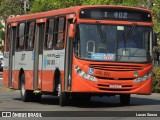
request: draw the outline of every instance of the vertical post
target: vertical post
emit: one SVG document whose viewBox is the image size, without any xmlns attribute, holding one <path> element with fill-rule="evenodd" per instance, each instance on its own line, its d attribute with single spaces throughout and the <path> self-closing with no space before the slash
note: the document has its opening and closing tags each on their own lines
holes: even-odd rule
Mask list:
<svg viewBox="0 0 160 120">
<path fill-rule="evenodd" d="M 147 0 L 147 9 L 151 9 L 152 7 L 152 0 Z"/>
<path fill-rule="evenodd" d="M 27 8 L 27 4 L 26 0 L 24 0 L 24 11 L 26 15 L 26 8 L 27 10 L 26 6 Z"/>
</svg>

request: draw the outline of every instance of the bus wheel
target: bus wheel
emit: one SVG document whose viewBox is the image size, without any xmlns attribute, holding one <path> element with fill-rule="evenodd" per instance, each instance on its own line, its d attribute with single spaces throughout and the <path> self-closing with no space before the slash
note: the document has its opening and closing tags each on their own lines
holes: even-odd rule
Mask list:
<svg viewBox="0 0 160 120">
<path fill-rule="evenodd" d="M 20 84 L 21 90 L 20 88 L 21 98 L 23 102 L 27 102 L 31 101 L 32 96 L 33 92 L 29 90 L 26 90 L 25 87 L 25 79 L 24 72 L 21 76 L 20 80 L 21 80 Z"/>
<path fill-rule="evenodd" d="M 86 93 L 82 94 L 74 93 L 72 95 L 72 100 L 75 102 L 84 102 L 85 103 L 90 101 L 91 97 L 91 95 L 89 94 L 84 94 Z"/>
<path fill-rule="evenodd" d="M 39 94 L 34 94 L 33 92 L 33 101 L 36 102 L 40 102 L 41 100 L 41 96 L 43 95 Z"/>
<path fill-rule="evenodd" d="M 120 95 L 120 102 L 122 105 L 126 105 L 130 104 L 130 94 L 122 94 L 124 95 Z"/>
<path fill-rule="evenodd" d="M 62 92 L 62 87 L 60 82 L 58 85 L 58 90 L 59 102 L 61 106 L 66 106 L 68 104 L 69 98 L 69 94 L 65 93 L 67 92 Z"/>
</svg>

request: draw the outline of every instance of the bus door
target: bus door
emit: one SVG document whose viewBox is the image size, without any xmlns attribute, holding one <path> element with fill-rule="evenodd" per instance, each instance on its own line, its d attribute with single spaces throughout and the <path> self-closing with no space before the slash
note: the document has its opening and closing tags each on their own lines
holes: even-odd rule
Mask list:
<svg viewBox="0 0 160 120">
<path fill-rule="evenodd" d="M 34 56 L 34 89 L 35 91 L 33 92 L 40 92 L 39 90 L 41 89 L 42 85 L 42 74 L 43 60 L 42 62 L 43 58 L 42 59 L 43 55 L 43 43 L 44 39 L 45 25 L 46 19 L 39 19 L 35 22 L 37 23 L 36 28 L 35 41 Z"/>
<path fill-rule="evenodd" d="M 10 47 L 9 52 L 9 64 L 8 69 L 9 67 L 8 81 L 8 86 L 11 88 L 13 88 L 13 83 L 12 85 L 13 81 L 13 78 L 12 80 L 13 73 L 12 75 L 13 71 L 12 71 L 14 68 L 14 63 L 15 49 L 15 44 L 17 33 L 16 35 L 17 31 L 17 25 L 19 24 L 15 23 L 12 23 L 11 26 L 11 32 L 10 30 L 11 34 L 10 33 L 11 36 L 9 44 L 9 49 Z"/>
<path fill-rule="evenodd" d="M 65 76 L 64 81 L 65 79 L 64 84 L 65 84 L 64 86 L 64 90 L 67 91 L 71 91 L 72 87 L 71 88 L 72 81 L 71 77 L 72 79 L 72 68 L 73 54 L 73 41 L 71 40 L 70 39 L 68 35 L 66 42 L 66 46 L 65 59 L 65 68 L 64 66 L 65 70 L 64 69 L 65 73 Z M 69 14 L 71 15 L 67 15 L 67 26 L 69 32 L 69 30 L 70 24 L 74 22 L 73 21 L 74 14 Z"/>
</svg>

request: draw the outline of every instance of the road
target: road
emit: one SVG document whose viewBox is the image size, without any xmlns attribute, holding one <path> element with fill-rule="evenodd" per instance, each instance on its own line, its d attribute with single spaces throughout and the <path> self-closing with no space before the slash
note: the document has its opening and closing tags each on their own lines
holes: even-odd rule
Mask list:
<svg viewBox="0 0 160 120">
<path fill-rule="evenodd" d="M 22 102 L 20 96 L 20 92 L 18 91 L 2 90 L 0 89 L 0 111 L 144 111 L 148 112 L 149 111 L 154 111 L 156 114 L 156 111 L 159 111 L 158 114 L 160 113 L 160 94 L 156 93 L 157 94 L 153 93 L 153 94 L 148 96 L 142 95 L 132 95 L 131 98 L 131 104 L 127 106 L 124 106 L 120 105 L 118 96 L 112 97 L 92 97 L 90 102 L 84 103 L 86 102 L 80 103 L 75 103 L 71 104 L 68 106 L 61 107 L 59 104 L 58 97 L 50 96 L 45 96 L 47 95 L 42 96 L 42 98 L 40 102 L 25 102 L 27 103 Z M 0 88 L 5 88 L 4 87 L 2 83 L 2 79 L 0 79 Z"/>
</svg>

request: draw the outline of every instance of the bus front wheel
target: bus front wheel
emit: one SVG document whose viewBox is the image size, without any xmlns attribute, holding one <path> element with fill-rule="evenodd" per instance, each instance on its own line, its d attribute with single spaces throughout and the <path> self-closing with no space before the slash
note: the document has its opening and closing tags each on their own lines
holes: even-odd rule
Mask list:
<svg viewBox="0 0 160 120">
<path fill-rule="evenodd" d="M 69 100 L 69 94 L 65 93 L 67 92 L 62 92 L 62 86 L 60 82 L 58 85 L 58 90 L 59 102 L 61 106 L 66 106 L 68 104 Z"/>
<path fill-rule="evenodd" d="M 130 94 L 123 94 L 121 95 L 120 96 L 120 102 L 122 105 L 126 105 L 130 104 Z"/>
</svg>

